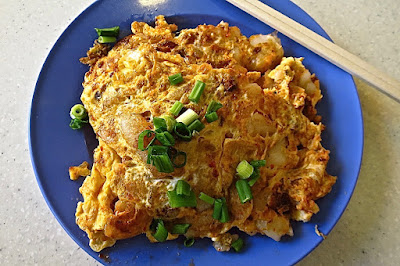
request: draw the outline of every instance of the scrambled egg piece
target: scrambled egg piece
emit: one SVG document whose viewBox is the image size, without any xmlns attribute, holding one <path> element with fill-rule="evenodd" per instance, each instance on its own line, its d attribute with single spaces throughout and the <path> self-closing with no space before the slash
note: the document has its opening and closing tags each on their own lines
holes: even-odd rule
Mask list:
<svg viewBox="0 0 400 266">
<path fill-rule="evenodd" d="M 99 138 L 99 147 L 95 150 L 92 170 L 80 189 L 85 201 L 77 203 L 76 222 L 89 236 L 91 249 L 98 251 L 113 245 L 117 240 L 145 233 L 152 242 L 157 241 L 151 236 L 150 224 L 154 218 L 162 219 L 168 229 L 177 223 L 188 223 L 192 225 L 185 235 L 189 237 L 208 237 L 217 242 L 213 245 L 219 250 L 229 250 L 229 245 L 236 236 L 231 236 L 228 231 L 234 226 L 251 235 L 259 233 L 270 237 L 278 241 L 284 235 L 294 235 L 289 220 L 307 221 L 320 210 L 315 201 L 329 193 L 336 179 L 325 172 L 330 153 L 321 146 L 321 132 L 324 128 L 316 114 L 315 106 L 321 98 L 318 79 L 303 66 L 302 59 L 283 57 L 283 49 L 276 34 L 244 37 L 237 27 L 229 27 L 227 23 L 222 22 L 216 26 L 201 25 L 194 29 L 184 29 L 176 36 L 177 26 L 166 22 L 163 16 L 157 16 L 155 28 L 143 22 L 132 22 L 132 35 L 123 38 L 103 57 L 85 61 L 93 65 L 85 76 L 81 100 L 88 111 L 90 123 Z M 144 130 L 153 128 L 152 118 L 167 113 L 176 100 L 198 113 L 206 127 L 189 142 L 177 142 L 175 148 L 187 153 L 186 167 L 176 169 L 173 173 L 160 173 L 151 165 L 146 163 L 147 152 L 138 150 L 138 135 Z M 167 191 L 173 189 L 179 179 L 187 181 L 197 196 L 201 191 L 215 198 L 225 197 L 230 214 L 230 222 L 222 223 L 212 218 L 213 207 L 199 200 L 196 208 L 171 208 L 168 202 Z M 252 188 L 254 200 L 241 204 L 235 186 L 235 171 L 239 161 L 266 160 L 267 166 L 260 168 L 261 177 Z M 218 112 L 219 120 L 208 124 L 204 118 L 207 106 L 212 99 L 224 105 Z M 188 97 L 196 80 L 202 80 L 206 85 L 198 105 L 190 102 Z M 181 72 L 185 82 L 174 86 L 169 83 L 168 76 Z M 173 239 L 178 236 L 169 234 L 168 239 Z"/>
<path fill-rule="evenodd" d="M 84 162 L 78 166 L 75 166 L 69 167 L 69 175 L 71 180 L 77 180 L 80 176 L 85 177 L 89 175 L 90 174 L 89 163 L 85 161 L 86 162 Z"/>
</svg>

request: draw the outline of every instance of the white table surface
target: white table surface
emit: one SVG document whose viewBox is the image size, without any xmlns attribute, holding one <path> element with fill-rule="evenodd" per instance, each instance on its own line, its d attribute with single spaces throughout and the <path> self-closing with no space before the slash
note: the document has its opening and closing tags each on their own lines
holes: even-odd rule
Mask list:
<svg viewBox="0 0 400 266">
<path fill-rule="evenodd" d="M 32 264 L 49 265 L 96 265 L 96 261 L 86 254 L 63 230 L 51 213 L 44 200 L 36 183 L 29 156 L 28 143 L 28 117 L 31 99 L 38 74 L 50 49 L 62 32 L 74 18 L 94 0 L 16 0 L 10 1 L 0 0 L 0 27 L 1 31 L 0 98 L 0 186 L 0 265 Z M 400 253 L 400 105 L 382 95 L 360 80 L 355 78 L 361 100 L 365 125 L 365 143 L 363 164 L 357 187 L 346 211 L 327 239 L 298 265 L 400 265 Z M 339 45 L 399 79 L 400 75 L 400 0 L 293 0 L 313 17 Z"/>
</svg>

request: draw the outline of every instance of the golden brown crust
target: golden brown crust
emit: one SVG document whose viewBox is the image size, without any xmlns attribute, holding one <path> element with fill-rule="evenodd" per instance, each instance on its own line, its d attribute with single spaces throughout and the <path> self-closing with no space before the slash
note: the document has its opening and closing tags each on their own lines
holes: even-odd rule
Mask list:
<svg viewBox="0 0 400 266">
<path fill-rule="evenodd" d="M 151 241 L 155 241 L 149 228 L 153 218 L 163 219 L 168 229 L 177 223 L 191 223 L 186 237 L 209 237 L 218 242 L 218 247 L 225 251 L 225 244 L 233 240 L 227 231 L 235 226 L 249 234 L 263 234 L 278 240 L 284 235 L 293 235 L 290 219 L 308 221 L 319 209 L 315 201 L 328 193 L 336 179 L 326 173 L 326 165 L 329 159 L 329 152 L 320 145 L 323 125 L 309 121 L 316 118 L 315 105 L 321 98 L 318 80 L 303 66 L 302 59 L 282 58 L 283 50 L 276 35 L 258 35 L 247 38 L 235 27 L 229 27 L 227 23 L 221 23 L 217 26 L 201 25 L 194 29 L 183 30 L 175 37 L 176 25 L 168 25 L 163 17 L 159 15 L 154 28 L 142 22 L 132 22 L 132 34 L 117 43 L 107 56 L 100 58 L 85 76 L 84 89 L 81 98 L 89 114 L 90 122 L 99 139 L 100 144 L 96 151 L 92 173 L 85 181 L 80 190 L 85 201 L 78 204 L 76 216 L 78 225 L 87 232 L 94 251 L 111 245 L 118 239 L 126 238 L 145 233 Z M 196 112 L 206 127 L 189 142 L 177 141 L 175 148 L 187 153 L 187 165 L 169 174 L 161 173 L 147 163 L 147 152 L 137 150 L 138 135 L 145 129 L 152 129 L 152 118 L 167 113 L 174 102 L 178 100 Z M 225 197 L 230 214 L 230 222 L 222 223 L 212 218 L 212 206 L 199 200 L 196 208 L 170 208 L 166 192 L 173 189 L 178 179 L 187 181 L 197 196 L 201 191 L 215 198 Z M 236 179 L 235 174 L 237 164 L 242 160 L 264 160 L 268 164 L 261 168 L 261 177 L 252 188 L 254 200 L 244 204 L 240 203 L 235 186 Z M 207 106 L 212 99 L 224 104 L 218 111 L 219 121 L 208 124 L 204 118 Z M 198 105 L 190 102 L 188 98 L 196 79 L 207 83 Z M 185 82 L 175 86 L 169 85 L 168 76 L 175 73 L 182 73 Z M 175 239 L 177 235 L 169 235 L 168 239 Z"/>
</svg>

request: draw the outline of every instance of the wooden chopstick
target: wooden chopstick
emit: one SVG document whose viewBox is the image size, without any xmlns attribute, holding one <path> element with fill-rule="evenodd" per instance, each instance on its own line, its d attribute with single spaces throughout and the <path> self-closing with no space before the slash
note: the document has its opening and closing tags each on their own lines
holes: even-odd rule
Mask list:
<svg viewBox="0 0 400 266">
<path fill-rule="evenodd" d="M 400 82 L 354 55 L 324 38 L 272 8 L 256 0 L 225 0 L 227 1 L 275 29 L 337 66 L 350 73 L 371 84 L 381 92 L 400 103 Z"/>
</svg>

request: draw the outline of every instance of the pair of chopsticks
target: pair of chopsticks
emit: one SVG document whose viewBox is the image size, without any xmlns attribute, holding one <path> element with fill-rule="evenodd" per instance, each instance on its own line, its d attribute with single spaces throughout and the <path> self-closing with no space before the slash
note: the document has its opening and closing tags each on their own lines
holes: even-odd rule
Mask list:
<svg viewBox="0 0 400 266">
<path fill-rule="evenodd" d="M 354 55 L 305 27 L 279 12 L 257 0 L 225 0 L 227 1 L 287 36 L 335 65 L 369 83 L 381 92 L 400 103 L 400 82 Z"/>
</svg>

